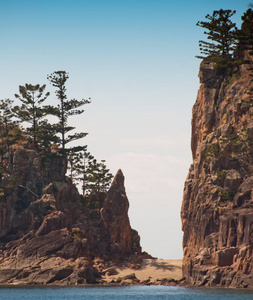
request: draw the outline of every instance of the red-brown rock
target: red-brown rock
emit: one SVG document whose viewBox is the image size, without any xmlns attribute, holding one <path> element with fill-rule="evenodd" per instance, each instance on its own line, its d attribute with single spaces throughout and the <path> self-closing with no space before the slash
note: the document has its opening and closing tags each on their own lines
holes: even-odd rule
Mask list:
<svg viewBox="0 0 253 300">
<path fill-rule="evenodd" d="M 132 230 L 130 224 L 128 216 L 128 212 L 129 204 L 125 191 L 124 182 L 124 177 L 122 171 L 119 169 L 107 194 L 101 213 L 102 222 L 104 230 L 108 235 L 109 241 L 109 248 L 111 253 L 116 254 L 123 255 L 127 255 L 135 253 L 140 253 L 141 249 L 139 244 L 138 233 L 136 237 L 136 232 Z"/>
<path fill-rule="evenodd" d="M 36 151 L 16 145 L 12 150 L 13 163 L 11 167 L 18 178 L 18 182 L 5 201 L 0 202 L 0 238 L 2 237 L 0 244 L 0 283 L 7 284 L 88 284 L 99 283 L 103 268 L 98 270 L 92 259 L 101 257 L 105 259 L 123 259 L 130 255 L 139 254 L 141 250 L 138 233 L 131 229 L 128 216 L 129 203 L 124 189 L 124 177 L 121 171 L 118 172 L 105 199 L 106 193 L 101 193 L 99 201 L 104 205 L 100 215 L 99 210 L 90 212 L 85 202 L 80 195 L 76 187 L 69 178 L 61 175 L 62 169 L 59 157 L 56 157 L 56 162 L 52 164 L 52 173 L 49 166 L 45 171 L 40 157 Z M 54 181 L 48 182 L 52 177 L 56 177 Z"/>
<path fill-rule="evenodd" d="M 253 183 L 252 115 L 253 109 L 252 97 L 248 92 L 252 86 L 251 76 L 249 70 L 250 66 L 243 65 L 238 68 L 229 68 L 221 70 L 215 69 L 212 63 L 203 61 L 200 66 L 200 71 L 199 75 L 201 84 L 192 113 L 192 139 L 191 143 L 193 159 L 185 184 L 183 200 L 181 212 L 182 228 L 184 232 L 183 241 L 184 256 L 183 263 L 183 273 L 189 283 L 198 286 L 212 286 L 216 285 L 234 287 L 246 287 L 253 288 Z"/>
</svg>

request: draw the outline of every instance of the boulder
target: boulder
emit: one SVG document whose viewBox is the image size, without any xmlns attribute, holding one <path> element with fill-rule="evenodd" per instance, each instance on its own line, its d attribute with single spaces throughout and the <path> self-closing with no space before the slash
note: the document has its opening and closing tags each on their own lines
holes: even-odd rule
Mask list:
<svg viewBox="0 0 253 300">
<path fill-rule="evenodd" d="M 63 212 L 57 211 L 50 214 L 45 217 L 42 224 L 36 232 L 36 235 L 45 235 L 51 232 L 52 231 L 59 230 L 65 228 L 69 228 L 67 229 L 71 230 L 71 224 L 69 220 L 68 220 Z"/>
</svg>

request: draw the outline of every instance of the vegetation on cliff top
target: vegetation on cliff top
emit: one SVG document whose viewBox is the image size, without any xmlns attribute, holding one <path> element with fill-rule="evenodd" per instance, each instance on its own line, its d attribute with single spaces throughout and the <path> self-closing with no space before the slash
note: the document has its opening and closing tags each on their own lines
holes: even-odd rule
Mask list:
<svg viewBox="0 0 253 300">
<path fill-rule="evenodd" d="M 198 21 L 196 25 L 205 29 L 204 34 L 206 34 L 208 41 L 200 40 L 199 43 L 200 51 L 201 55 L 195 57 L 203 59 L 203 58 L 215 63 L 216 66 L 222 68 L 249 62 L 239 57 L 239 52 L 242 50 L 249 50 L 252 55 L 253 48 L 253 11 L 252 9 L 253 5 L 251 4 L 249 9 L 245 12 L 241 18 L 243 22 L 240 30 L 237 28 L 236 23 L 232 22 L 231 18 L 237 12 L 235 11 L 222 9 L 213 11 L 212 15 L 207 14 L 205 17 L 208 21 Z"/>
<path fill-rule="evenodd" d="M 104 193 L 110 185 L 113 176 L 106 167 L 105 160 L 98 162 L 87 150 L 87 145 L 82 145 L 71 147 L 67 146 L 72 142 L 83 138 L 88 134 L 83 132 L 74 132 L 75 128 L 69 124 L 69 117 L 79 115 L 84 112 L 83 105 L 90 103 L 90 99 L 86 100 L 69 99 L 66 92 L 66 82 L 70 75 L 65 71 L 57 71 L 47 76 L 52 86 L 56 88 L 56 96 L 59 101 L 56 106 L 45 104 L 51 94 L 46 91 L 46 85 L 32 84 L 19 85 L 19 94 L 15 94 L 16 99 L 20 101 L 14 105 L 14 100 L 8 99 L 0 100 L 0 186 L 1 198 L 4 199 L 6 195 L 6 189 L 10 186 L 15 187 L 15 179 L 12 173 L 11 166 L 11 151 L 10 147 L 15 144 L 27 144 L 28 148 L 33 149 L 39 153 L 44 168 L 51 168 L 48 164 L 44 163 L 50 156 L 59 157 L 65 167 L 61 169 L 61 175 L 63 180 L 67 171 L 71 180 L 77 184 L 81 184 L 82 194 L 93 194 L 92 198 L 95 199 L 94 195 L 98 195 L 97 198 L 100 199 L 99 193 Z M 49 122 L 48 117 L 51 115 L 57 118 L 50 118 L 50 120 L 58 120 Z"/>
<path fill-rule="evenodd" d="M 253 91 L 252 84 L 253 81 L 247 80 L 247 85 L 242 79 L 244 71 L 252 71 L 253 39 L 253 4 L 250 4 L 248 8 L 241 17 L 242 21 L 241 29 L 237 28 L 236 23 L 232 22 L 231 18 L 235 15 L 236 11 L 219 9 L 210 14 L 206 15 L 206 21 L 199 21 L 196 25 L 204 29 L 204 34 L 207 35 L 207 41 L 200 40 L 199 43 L 201 55 L 196 57 L 205 60 L 203 66 L 206 66 L 206 63 L 211 62 L 211 71 L 214 77 L 221 79 L 217 86 L 214 86 L 214 81 L 210 81 L 204 88 L 209 89 L 216 89 L 220 91 L 213 98 L 209 95 L 209 101 L 213 100 L 212 122 L 210 124 L 209 132 L 216 132 L 215 138 L 211 138 L 207 140 L 203 158 L 203 168 L 205 173 L 203 184 L 209 185 L 207 195 L 213 195 L 213 199 L 218 206 L 225 206 L 234 200 L 237 185 L 240 183 L 243 177 L 251 172 L 252 154 L 250 136 L 250 130 L 247 130 L 247 125 L 252 121 L 247 117 L 251 116 Z M 240 96 L 236 97 L 239 90 L 245 83 L 245 88 L 241 90 Z M 223 93 L 223 88 L 220 84 L 223 80 L 225 88 Z M 232 112 L 227 112 L 229 104 Z M 243 64 L 247 64 L 247 66 L 238 67 Z M 213 71 L 213 66 L 217 69 Z M 232 114 L 234 119 L 230 118 Z M 233 102 L 237 103 L 233 106 Z M 240 83 L 237 82 L 241 79 Z"/>
</svg>

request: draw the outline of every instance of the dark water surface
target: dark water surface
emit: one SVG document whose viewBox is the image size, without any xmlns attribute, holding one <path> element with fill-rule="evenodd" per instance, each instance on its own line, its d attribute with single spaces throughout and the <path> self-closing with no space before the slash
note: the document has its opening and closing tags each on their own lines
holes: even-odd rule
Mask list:
<svg viewBox="0 0 253 300">
<path fill-rule="evenodd" d="M 241 299 L 248 300 L 253 300 L 253 291 L 241 290 L 209 289 L 211 290 L 203 289 L 196 289 L 179 287 L 157 286 L 130 286 L 126 287 L 49 287 L 37 288 L 17 287 L 13 288 L 5 287 L 0 288 L 0 300 L 22 300 L 20 299 L 28 300 L 35 299 L 40 300 L 71 299 L 75 300 L 84 299 L 100 300 L 105 299 L 109 300 L 120 299 L 122 300 L 127 299 L 127 300 L 134 299 L 160 300 L 164 299 L 179 300 L 213 299 L 218 300 L 224 299 L 235 300 Z"/>
</svg>

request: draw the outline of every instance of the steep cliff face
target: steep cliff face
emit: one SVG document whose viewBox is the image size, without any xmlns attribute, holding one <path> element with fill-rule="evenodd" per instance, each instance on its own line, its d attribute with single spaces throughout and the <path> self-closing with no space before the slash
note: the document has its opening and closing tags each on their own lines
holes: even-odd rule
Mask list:
<svg viewBox="0 0 253 300">
<path fill-rule="evenodd" d="M 65 284 L 98 283 L 107 261 L 118 259 L 124 260 L 128 257 L 141 254 L 139 234 L 131 228 L 128 216 L 128 209 L 129 205 L 124 186 L 124 176 L 120 169 L 116 175 L 108 193 L 101 194 L 102 208 L 92 210 L 87 206 L 86 199 L 82 199 L 77 189 L 67 177 L 60 175 L 65 173 L 65 165 L 59 156 L 52 156 L 49 161 L 42 160 L 36 151 L 22 146 L 14 146 L 11 152 L 10 168 L 13 175 L 10 188 L 5 190 L 5 195 L 0 198 L 0 283 L 25 284 Z"/>
<path fill-rule="evenodd" d="M 211 62 L 203 61 L 200 66 L 199 78 L 201 83 L 196 102 L 193 107 L 192 116 L 192 139 L 191 143 L 193 160 L 185 184 L 181 214 L 182 228 L 184 232 L 183 243 L 184 256 L 183 263 L 183 273 L 189 283 L 200 286 L 206 285 L 210 286 L 217 285 L 235 287 L 248 287 L 253 288 L 253 116 L 253 104 L 252 97 L 249 93 L 252 83 L 249 68 L 253 66 L 245 65 L 233 69 L 217 70 Z"/>
</svg>

